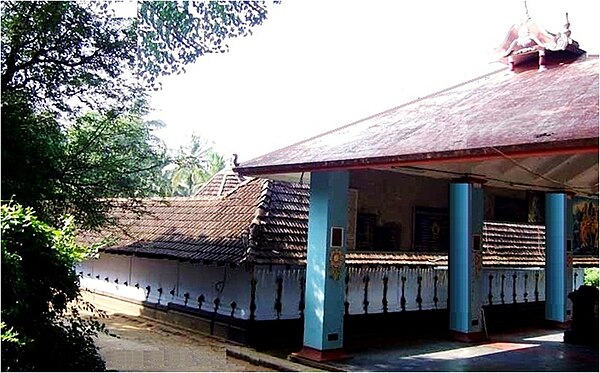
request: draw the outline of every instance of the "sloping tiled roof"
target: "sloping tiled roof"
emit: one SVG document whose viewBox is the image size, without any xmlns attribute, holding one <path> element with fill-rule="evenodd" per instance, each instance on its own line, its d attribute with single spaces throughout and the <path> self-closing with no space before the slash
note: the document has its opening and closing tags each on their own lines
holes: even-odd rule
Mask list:
<svg viewBox="0 0 600 373">
<path fill-rule="evenodd" d="M 255 242 L 250 253 L 252 262 L 260 263 L 298 264 L 306 261 L 306 252 L 308 225 L 309 185 L 268 180 L 264 179 L 263 186 L 258 201 L 259 211 L 255 227 L 252 231 Z"/>
<path fill-rule="evenodd" d="M 117 240 L 103 252 L 209 263 L 223 263 L 238 264 L 243 263 L 304 265 L 306 261 L 309 197 L 309 189 L 307 185 L 256 178 L 250 178 L 220 197 L 205 197 L 154 199 L 147 199 L 143 203 L 148 212 L 140 216 L 126 211 L 114 211 L 123 228 L 103 231 L 101 237 L 113 236 Z M 485 222 L 482 241 L 483 247 L 483 264 L 487 266 L 544 266 L 545 229 L 544 225 Z M 405 252 L 358 252 L 348 251 L 346 263 L 351 266 L 366 265 L 397 266 L 401 265 L 438 266 L 447 266 L 447 253 Z M 598 266 L 598 256 L 576 256 L 573 264 L 577 266 Z M 88 233 L 81 235 L 80 240 L 88 242 L 97 237 Z"/>
<path fill-rule="evenodd" d="M 212 193 L 218 184 L 226 185 L 233 177 L 226 171 L 208 182 L 208 187 L 202 189 L 198 196 L 189 198 L 183 197 L 144 200 L 142 208 L 147 211 L 141 215 L 123 210 L 112 211 L 119 221 L 119 228 L 106 229 L 100 233 L 83 232 L 78 239 L 85 244 L 108 237 L 113 243 L 101 250 L 108 253 L 131 254 L 139 256 L 202 262 L 228 263 L 237 264 L 244 262 L 279 264 L 295 264 L 305 262 L 306 252 L 308 189 L 306 185 L 252 178 L 237 182 L 228 193 Z"/>
<path fill-rule="evenodd" d="M 389 266 L 447 266 L 448 262 L 448 255 L 444 253 L 430 253 L 408 252 L 348 252 L 346 256 L 346 263 L 351 266 L 376 266 L 380 265 Z"/>
<path fill-rule="evenodd" d="M 196 194 L 197 197 L 217 197 L 225 195 L 233 190 L 242 183 L 248 179 L 248 177 L 242 176 L 235 172 L 230 168 L 226 168 L 212 176 L 198 191 Z"/>
<path fill-rule="evenodd" d="M 128 211 L 115 211 L 114 215 L 119 219 L 120 228 L 103 231 L 101 236 L 116 239 L 115 243 L 103 250 L 109 253 L 134 254 L 139 256 L 210 262 L 237 263 L 242 261 L 246 252 L 248 227 L 256 212 L 255 197 L 261 187 L 261 180 L 253 179 L 246 182 L 242 188 L 237 188 L 224 198 L 180 197 L 161 199 L 148 199 L 143 202 L 146 213 L 140 216 Z"/>
<path fill-rule="evenodd" d="M 514 155 L 530 152 L 544 152 L 569 151 L 573 149 L 597 149 L 599 125 L 598 112 L 599 91 L 598 80 L 598 59 L 590 57 L 571 63 L 551 66 L 545 71 L 530 70 L 517 74 L 511 73 L 504 69 L 472 81 L 405 104 L 384 112 L 245 162 L 235 169 L 243 174 L 256 175 L 320 170 L 332 168 L 347 168 L 401 165 L 424 161 L 478 157 L 498 158 L 500 153 Z"/>
<path fill-rule="evenodd" d="M 537 224 L 513 223 L 484 222 L 482 241 L 482 246 L 484 254 L 483 259 L 484 265 L 504 265 L 543 266 L 545 262 L 545 226 Z"/>
</svg>

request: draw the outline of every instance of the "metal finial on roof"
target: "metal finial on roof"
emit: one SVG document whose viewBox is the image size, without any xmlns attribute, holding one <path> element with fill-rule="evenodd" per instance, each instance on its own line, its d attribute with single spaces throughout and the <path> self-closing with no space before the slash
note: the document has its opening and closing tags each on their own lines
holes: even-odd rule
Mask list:
<svg viewBox="0 0 600 373">
<path fill-rule="evenodd" d="M 237 167 L 239 165 L 237 161 L 237 154 L 233 153 L 231 158 L 230 161 L 230 168 Z"/>
<path fill-rule="evenodd" d="M 528 1 L 524 0 L 524 4 L 526 20 L 529 20 L 531 18 L 529 14 L 528 5 L 527 7 L 527 2 Z"/>
<path fill-rule="evenodd" d="M 568 14 L 568 12 L 566 12 L 565 14 L 566 20 L 566 22 L 564 26 L 565 29 L 569 29 L 570 28 L 570 24 Z"/>
</svg>

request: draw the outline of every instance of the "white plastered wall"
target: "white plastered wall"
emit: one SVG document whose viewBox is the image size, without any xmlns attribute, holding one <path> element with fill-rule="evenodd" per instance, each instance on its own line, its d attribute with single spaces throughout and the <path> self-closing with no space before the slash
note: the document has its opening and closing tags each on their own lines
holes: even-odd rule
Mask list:
<svg viewBox="0 0 600 373">
<path fill-rule="evenodd" d="M 248 319 L 250 315 L 251 289 L 252 275 L 256 279 L 255 318 L 260 321 L 277 319 L 275 304 L 277 297 L 277 279 L 282 278 L 280 319 L 294 319 L 300 317 L 300 306 L 306 269 L 297 267 L 287 268 L 283 266 L 256 266 L 253 272 L 243 267 L 231 268 L 161 259 L 152 259 L 118 255 L 101 254 L 99 259 L 88 260 L 77 266 L 76 270 L 81 276 L 81 287 L 100 291 L 139 301 L 158 302 L 158 288 L 162 287 L 161 304 L 169 302 L 184 305 L 185 301 L 184 294 L 189 292 L 187 307 L 198 309 L 198 295 L 204 295 L 205 299 L 201 309 L 208 312 L 214 312 L 214 300 L 219 297 L 220 303 L 217 313 L 230 316 L 232 311 L 231 302 L 237 303 L 233 314 L 237 318 Z M 418 278 L 421 277 L 421 310 L 447 308 L 448 281 L 447 268 L 426 268 L 395 267 L 391 268 L 349 268 L 349 279 L 347 297 L 350 314 L 364 314 L 365 275 L 369 277 L 367 293 L 369 303 L 367 313 L 383 313 L 383 278 L 387 275 L 387 312 L 401 312 L 402 278 L 406 278 L 404 285 L 405 311 L 418 311 Z M 513 285 L 516 303 L 525 303 L 525 292 L 529 303 L 535 301 L 536 282 L 539 302 L 545 299 L 545 273 L 543 268 L 484 268 L 480 288 L 482 305 L 489 304 L 489 296 L 491 292 L 493 305 L 502 304 L 501 295 L 503 290 L 505 304 L 513 303 Z M 584 272 L 583 268 L 575 268 L 572 280 L 575 289 L 583 283 Z M 146 285 L 151 287 L 150 295 L 146 297 Z M 504 287 L 502 287 L 502 275 L 504 275 Z M 169 294 L 174 289 L 174 295 Z"/>
</svg>

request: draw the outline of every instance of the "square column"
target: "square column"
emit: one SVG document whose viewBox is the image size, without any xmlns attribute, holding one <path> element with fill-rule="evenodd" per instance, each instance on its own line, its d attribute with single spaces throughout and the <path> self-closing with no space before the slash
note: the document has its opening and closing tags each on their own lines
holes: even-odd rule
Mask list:
<svg viewBox="0 0 600 373">
<path fill-rule="evenodd" d="M 318 361 L 338 360 L 345 357 L 342 352 L 343 340 L 345 273 L 346 233 L 349 175 L 347 171 L 338 171 L 334 172 L 311 172 L 306 279 L 304 326 L 304 348 L 292 356 Z"/>
<path fill-rule="evenodd" d="M 448 262 L 449 274 L 449 301 L 450 331 L 453 338 L 464 341 L 474 341 L 486 339 L 482 327 L 480 286 L 482 273 L 482 255 L 481 240 L 483 228 L 483 189 L 467 182 L 450 183 L 449 207 L 450 245 Z"/>
<path fill-rule="evenodd" d="M 570 310 L 570 305 L 567 296 L 572 289 L 572 254 L 570 250 L 570 242 L 572 242 L 572 231 L 571 200 L 566 193 L 546 193 L 546 235 L 545 298 L 545 319 L 560 325 L 568 321 Z"/>
</svg>

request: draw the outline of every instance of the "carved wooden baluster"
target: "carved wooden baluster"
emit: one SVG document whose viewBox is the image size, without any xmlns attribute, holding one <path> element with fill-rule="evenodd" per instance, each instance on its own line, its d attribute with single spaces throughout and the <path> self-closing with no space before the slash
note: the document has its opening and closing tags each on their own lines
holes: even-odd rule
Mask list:
<svg viewBox="0 0 600 373">
<path fill-rule="evenodd" d="M 126 286 L 128 286 L 128 281 L 124 281 L 126 282 L 122 283 Z"/>
<path fill-rule="evenodd" d="M 257 307 L 256 304 L 256 292 L 257 280 L 253 277 L 251 280 L 251 287 L 250 308 L 250 320 L 255 320 L 255 312 Z"/>
<path fill-rule="evenodd" d="M 500 295 L 501 299 L 501 303 L 504 304 L 505 302 L 505 295 L 504 290 L 505 276 L 506 275 L 502 274 L 501 279 L 501 291 Z"/>
<path fill-rule="evenodd" d="M 349 286 L 349 282 L 350 278 L 349 271 L 346 271 L 346 274 L 344 282 L 345 282 L 345 299 L 344 303 L 345 315 L 348 315 L 349 313 L 349 300 L 348 296 Z"/>
<path fill-rule="evenodd" d="M 576 290 L 577 288 L 577 281 L 578 273 L 574 272 L 576 273 L 573 274 L 574 278 L 573 290 Z"/>
<path fill-rule="evenodd" d="M 115 284 L 118 284 L 119 283 L 119 279 L 117 277 L 114 281 Z"/>
<path fill-rule="evenodd" d="M 274 306 L 275 312 L 276 310 L 277 319 L 280 319 L 281 314 L 282 310 L 282 304 L 281 299 L 282 295 L 283 281 L 282 277 L 277 277 L 276 282 L 277 286 L 276 291 L 276 298 Z"/>
<path fill-rule="evenodd" d="M 535 292 L 534 290 L 535 301 L 538 302 L 539 300 L 538 282 L 539 280 L 539 272 L 536 272 L 535 277 Z"/>
<path fill-rule="evenodd" d="M 231 313 L 230 315 L 233 319 L 235 312 L 235 311 L 237 307 L 237 303 L 234 301 L 230 303 L 230 306 L 232 310 L 231 309 Z"/>
<path fill-rule="evenodd" d="M 184 306 L 187 306 L 190 295 L 189 291 L 188 293 L 187 291 L 184 295 Z"/>
<path fill-rule="evenodd" d="M 365 314 L 369 313 L 368 312 L 369 301 L 368 300 L 368 286 L 370 279 L 368 275 L 365 275 L 363 278 L 363 283 L 365 284 L 364 289 L 363 309 Z"/>
<path fill-rule="evenodd" d="M 213 312 L 211 316 L 210 329 L 210 334 L 212 335 L 214 334 L 215 316 L 217 313 L 220 304 L 220 300 L 217 296 L 217 298 L 215 298 L 213 302 L 214 306 Z"/>
<path fill-rule="evenodd" d="M 493 300 L 492 302 L 493 296 L 492 286 L 493 284 L 493 277 L 494 277 L 491 273 L 488 277 L 489 283 L 488 289 L 489 287 L 488 296 L 488 304 L 491 305 L 493 304 Z"/>
<path fill-rule="evenodd" d="M 172 297 L 172 299 L 175 295 L 176 290 L 174 287 L 171 291 L 170 289 L 170 292 L 169 292 Z"/>
<path fill-rule="evenodd" d="M 516 281 L 517 275 L 515 272 L 512 277 L 513 279 L 513 294 L 512 292 L 513 299 L 513 303 L 515 303 L 517 302 L 516 297 L 517 296 L 516 291 Z"/>
<path fill-rule="evenodd" d="M 418 287 L 417 292 L 417 296 L 416 301 L 418 305 L 418 310 L 422 310 L 422 299 L 421 295 L 422 287 L 422 276 L 418 276 L 417 281 Z"/>
<path fill-rule="evenodd" d="M 305 278 L 301 276 L 300 283 L 300 297 L 299 308 L 300 318 L 304 317 L 305 301 Z"/>
<path fill-rule="evenodd" d="M 198 304 L 198 308 L 201 309 L 202 309 L 202 305 L 205 301 L 205 297 L 202 293 L 200 296 L 198 296 L 197 300 Z"/>
<path fill-rule="evenodd" d="M 401 279 L 402 284 L 401 287 L 401 298 L 400 302 L 401 306 L 401 310 L 404 311 L 406 310 L 406 306 L 405 289 L 406 277 L 402 276 Z"/>
<path fill-rule="evenodd" d="M 527 288 L 528 274 L 525 274 L 524 277 L 524 300 L 527 304 L 528 300 L 527 298 L 528 296 Z"/>
<path fill-rule="evenodd" d="M 151 291 L 151 286 L 149 285 L 145 287 L 146 291 L 146 298 L 147 300 Z"/>
<path fill-rule="evenodd" d="M 159 305 L 160 303 L 163 291 L 162 287 L 160 288 L 158 288 L 157 291 L 159 293 L 158 300 Z"/>
<path fill-rule="evenodd" d="M 438 307 L 438 303 L 439 299 L 437 295 L 437 293 L 438 287 L 437 289 L 438 278 L 437 273 L 434 277 L 434 295 L 433 300 L 435 309 L 439 308 Z"/>
<path fill-rule="evenodd" d="M 383 308 L 383 312 L 386 313 L 388 312 L 388 303 L 387 299 L 388 283 L 388 279 L 387 275 L 384 275 L 383 280 L 383 297 L 382 302 Z"/>
</svg>

